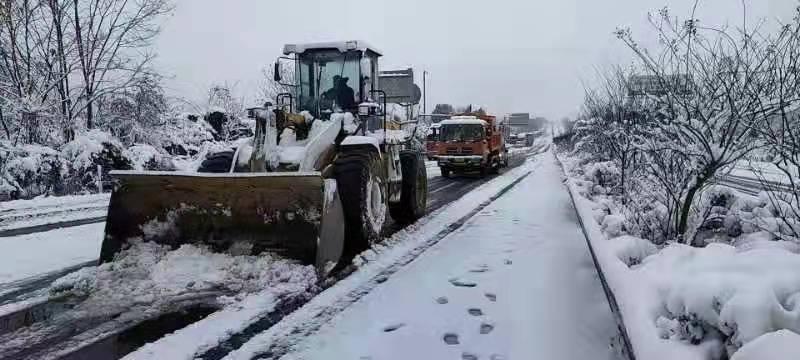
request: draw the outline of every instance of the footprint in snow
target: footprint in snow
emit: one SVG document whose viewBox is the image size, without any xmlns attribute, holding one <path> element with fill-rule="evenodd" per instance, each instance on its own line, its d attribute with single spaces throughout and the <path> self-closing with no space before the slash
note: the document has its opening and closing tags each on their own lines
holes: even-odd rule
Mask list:
<svg viewBox="0 0 800 360">
<path fill-rule="evenodd" d="M 453 278 L 449 280 L 452 285 L 460 287 L 474 287 L 478 284 L 476 282 L 464 279 L 457 278 Z"/>
<path fill-rule="evenodd" d="M 485 297 L 490 301 L 495 302 L 497 298 L 497 296 L 495 294 L 491 293 L 484 293 Z"/>
<path fill-rule="evenodd" d="M 490 356 L 490 360 L 504 360 L 508 359 L 503 355 L 497 354 L 493 354 Z"/>
<path fill-rule="evenodd" d="M 463 353 L 462 354 L 462 360 L 478 360 L 478 356 L 474 354 L 465 352 Z"/>
<path fill-rule="evenodd" d="M 443 340 L 446 344 L 451 345 L 455 345 L 459 344 L 459 339 L 457 334 L 453 333 L 446 333 L 443 338 Z"/>
<path fill-rule="evenodd" d="M 387 332 L 392 332 L 406 325 L 403 323 L 395 323 L 397 324 L 392 324 L 385 327 L 384 327 L 383 331 L 389 333 Z"/>
<path fill-rule="evenodd" d="M 468 311 L 469 314 L 473 316 L 482 316 L 483 314 L 482 310 L 479 308 L 469 308 Z"/>
<path fill-rule="evenodd" d="M 480 334 L 481 334 L 485 335 L 490 333 L 494 328 L 494 325 L 493 325 L 489 323 L 482 323 L 480 327 Z"/>
<path fill-rule="evenodd" d="M 437 298 L 436 301 L 439 304 L 447 304 L 449 302 L 447 297 L 442 296 L 442 297 Z"/>
</svg>

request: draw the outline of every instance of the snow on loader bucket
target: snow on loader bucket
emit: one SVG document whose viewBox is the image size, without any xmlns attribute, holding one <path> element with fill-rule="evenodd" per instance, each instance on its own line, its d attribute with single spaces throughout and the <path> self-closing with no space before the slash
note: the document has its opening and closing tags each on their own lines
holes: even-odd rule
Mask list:
<svg viewBox="0 0 800 360">
<path fill-rule="evenodd" d="M 341 203 L 333 180 L 326 182 L 319 172 L 243 173 L 222 174 L 116 171 L 111 173 L 116 183 L 111 196 L 100 258 L 101 263 L 111 261 L 117 253 L 126 247 L 131 239 L 139 238 L 176 248 L 184 244 L 205 245 L 218 252 L 230 252 L 236 254 L 256 254 L 266 251 L 298 260 L 306 264 L 314 264 L 321 276 L 327 275 L 341 257 L 344 241 L 344 220 Z"/>
</svg>

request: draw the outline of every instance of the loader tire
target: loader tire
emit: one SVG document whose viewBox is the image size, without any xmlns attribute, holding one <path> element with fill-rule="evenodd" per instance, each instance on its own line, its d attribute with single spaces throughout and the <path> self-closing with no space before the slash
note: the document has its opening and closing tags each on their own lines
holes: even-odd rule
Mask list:
<svg viewBox="0 0 800 360">
<path fill-rule="evenodd" d="M 232 164 L 235 151 L 231 150 L 224 151 L 208 154 L 198 169 L 198 172 L 207 173 L 225 173 L 229 172 Z"/>
<path fill-rule="evenodd" d="M 367 249 L 379 239 L 386 217 L 386 205 L 387 201 L 385 168 L 377 152 L 361 147 L 351 149 L 346 149 L 340 152 L 334 164 L 334 175 L 342 204 L 345 226 L 345 242 L 342 261 L 348 261 L 357 254 Z"/>
<path fill-rule="evenodd" d="M 398 224 L 405 225 L 412 223 L 423 216 L 425 212 L 427 204 L 427 176 L 426 167 L 421 155 L 414 152 L 409 151 L 400 153 L 402 176 L 401 196 L 399 202 L 394 204 L 390 203 L 389 208 L 392 217 Z"/>
</svg>

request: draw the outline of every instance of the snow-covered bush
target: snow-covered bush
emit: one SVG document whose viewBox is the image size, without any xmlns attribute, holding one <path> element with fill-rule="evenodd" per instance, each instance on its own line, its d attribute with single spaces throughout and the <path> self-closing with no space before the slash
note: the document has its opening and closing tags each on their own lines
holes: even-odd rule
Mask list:
<svg viewBox="0 0 800 360">
<path fill-rule="evenodd" d="M 127 149 L 128 155 L 132 162 L 134 169 L 141 170 L 172 171 L 176 169 L 171 157 L 162 150 L 160 150 L 148 144 L 135 144 Z"/>
<path fill-rule="evenodd" d="M 716 237 L 706 237 L 702 247 L 670 242 L 657 246 L 650 241 L 633 235 L 643 231 L 646 216 L 640 216 L 638 221 L 631 221 L 638 209 L 649 209 L 651 222 L 661 221 L 667 212 L 658 205 L 646 207 L 642 204 L 659 204 L 650 200 L 622 204 L 620 197 L 589 191 L 595 186 L 588 166 L 580 166 L 580 160 L 566 158 L 563 162 L 570 178 L 568 182 L 573 193 L 592 201 L 590 215 L 595 221 L 593 226 L 602 238 L 594 250 L 600 254 L 608 254 L 631 272 L 619 278 L 609 279 L 613 283 L 622 279 L 637 291 L 616 288 L 623 294 L 640 293 L 632 298 L 620 299 L 620 292 L 616 299 L 629 307 L 645 307 L 653 310 L 634 321 L 646 323 L 630 325 L 635 329 L 645 326 L 654 329 L 653 333 L 671 341 L 694 345 L 703 358 L 716 360 L 727 359 L 755 339 L 781 329 L 800 333 L 800 244 L 782 240 L 771 231 L 782 231 L 774 216 L 778 213 L 766 194 L 751 196 L 720 186 L 710 186 L 699 200 L 693 220 L 698 229 L 713 231 Z M 611 266 L 607 277 L 619 277 L 618 270 Z M 609 270 L 608 259 L 600 264 Z M 654 304 L 634 303 L 649 300 Z"/>
<path fill-rule="evenodd" d="M 703 246 L 710 242 L 729 242 L 731 238 L 739 237 L 742 233 L 742 226 L 739 213 L 734 210 L 734 206 L 739 200 L 739 194 L 735 191 L 729 188 L 721 186 L 711 186 L 704 191 L 698 202 L 694 207 L 694 213 L 689 222 L 694 229 L 692 244 L 696 246 Z"/>
<path fill-rule="evenodd" d="M 593 192 L 599 194 L 619 194 L 619 189 L 621 172 L 618 166 L 614 162 L 609 161 L 597 162 L 589 163 L 584 166 L 584 179 L 594 183 Z"/>
<path fill-rule="evenodd" d="M 215 141 L 215 133 L 211 126 L 204 120 L 197 117 L 184 114 L 176 114 L 162 126 L 153 130 L 151 136 L 147 141 L 148 144 L 158 148 L 162 148 L 168 153 L 174 156 L 193 156 L 199 153 L 203 148 L 206 143 Z"/>
<path fill-rule="evenodd" d="M 102 176 L 105 178 L 110 170 L 126 170 L 133 169 L 133 162 L 128 157 L 122 144 L 109 133 L 95 129 L 77 136 L 74 140 L 62 146 L 61 151 L 62 156 L 68 164 L 68 173 L 65 180 L 69 192 L 78 192 L 96 188 L 97 166 L 102 166 Z"/>
<path fill-rule="evenodd" d="M 668 241 L 672 236 L 674 226 L 670 217 L 672 213 L 665 204 L 656 197 L 652 196 L 642 196 L 629 199 L 622 211 L 625 216 L 625 227 L 630 233 L 648 240 L 657 245 L 662 245 Z"/>
<path fill-rule="evenodd" d="M 0 142 L 0 201 L 33 197 L 45 194 L 60 195 L 64 191 L 62 182 L 67 165 L 56 150 L 46 147 L 37 145 L 30 145 L 14 146 L 7 142 Z"/>
<path fill-rule="evenodd" d="M 667 313 L 665 317 L 672 320 L 689 319 L 705 330 L 688 332 L 691 336 L 682 335 L 681 339 L 698 343 L 714 332 L 708 329 L 709 326 L 721 334 L 727 353 L 731 354 L 745 343 L 777 329 L 787 329 L 800 333 L 800 256 L 780 248 L 759 248 L 741 252 L 732 246 L 712 243 L 705 248 L 694 248 L 675 244 L 663 249 L 659 256 L 647 258 L 643 263 L 644 271 L 653 276 L 659 272 L 667 272 L 668 276 L 659 276 Z"/>
<path fill-rule="evenodd" d="M 623 215 L 617 214 L 610 214 L 603 217 L 603 219 L 601 223 L 601 227 L 604 233 L 609 237 L 615 237 L 623 235 L 626 231 L 624 225 L 625 219 Z"/>
<path fill-rule="evenodd" d="M 644 239 L 628 235 L 624 235 L 613 238 L 609 238 L 608 242 L 612 250 L 619 259 L 629 267 L 640 264 L 645 258 L 658 252 L 657 247 L 649 241 Z"/>
</svg>

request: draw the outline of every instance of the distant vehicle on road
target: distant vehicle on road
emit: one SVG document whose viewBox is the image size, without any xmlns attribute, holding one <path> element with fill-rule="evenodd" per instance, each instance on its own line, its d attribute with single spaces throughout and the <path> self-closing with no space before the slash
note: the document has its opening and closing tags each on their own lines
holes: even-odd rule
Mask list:
<svg viewBox="0 0 800 360">
<path fill-rule="evenodd" d="M 440 123 L 435 123 L 430 126 L 429 131 L 426 137 L 426 148 L 427 158 L 430 160 L 436 160 L 438 153 L 438 142 L 440 127 Z"/>
<path fill-rule="evenodd" d="M 438 163 L 442 176 L 447 177 L 452 173 L 462 173 L 470 171 L 479 171 L 482 176 L 490 172 L 498 172 L 500 168 L 508 165 L 508 154 L 504 140 L 505 125 L 498 122 L 495 116 L 479 114 L 462 114 L 440 122 L 438 142 Z"/>
<path fill-rule="evenodd" d="M 525 145 L 526 147 L 530 147 L 533 146 L 535 138 L 535 133 L 526 133 L 525 136 Z"/>
</svg>

